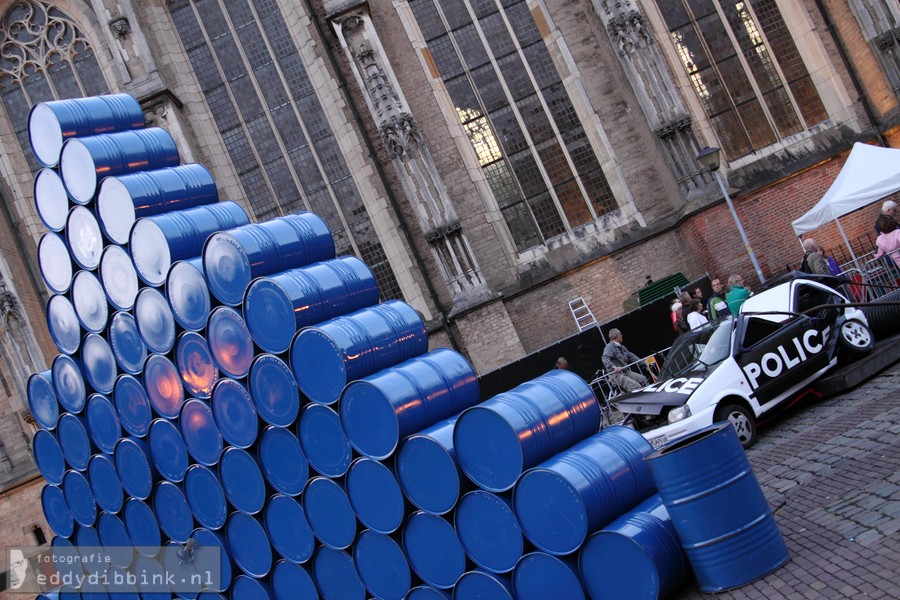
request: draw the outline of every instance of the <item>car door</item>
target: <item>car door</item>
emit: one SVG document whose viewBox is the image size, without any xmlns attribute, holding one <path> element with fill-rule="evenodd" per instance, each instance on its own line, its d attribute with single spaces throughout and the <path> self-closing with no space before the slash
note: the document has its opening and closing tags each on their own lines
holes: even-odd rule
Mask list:
<svg viewBox="0 0 900 600">
<path fill-rule="evenodd" d="M 825 368 L 828 363 L 825 341 L 817 319 L 795 313 L 752 315 L 744 317 L 737 333 L 740 343 L 736 361 L 744 373 L 763 412 L 771 407 L 771 403 L 781 400 L 787 392 L 818 371 Z"/>
</svg>

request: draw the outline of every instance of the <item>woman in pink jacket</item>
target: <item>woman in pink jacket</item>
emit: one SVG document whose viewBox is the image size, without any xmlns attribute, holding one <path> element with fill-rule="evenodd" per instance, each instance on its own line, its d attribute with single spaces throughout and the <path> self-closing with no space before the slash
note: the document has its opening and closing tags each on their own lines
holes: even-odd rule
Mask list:
<svg viewBox="0 0 900 600">
<path fill-rule="evenodd" d="M 890 215 L 882 214 L 876 222 L 876 226 L 880 232 L 876 240 L 876 245 L 878 249 L 875 255 L 876 259 L 887 253 L 900 268 L 900 229 L 894 219 Z"/>
</svg>

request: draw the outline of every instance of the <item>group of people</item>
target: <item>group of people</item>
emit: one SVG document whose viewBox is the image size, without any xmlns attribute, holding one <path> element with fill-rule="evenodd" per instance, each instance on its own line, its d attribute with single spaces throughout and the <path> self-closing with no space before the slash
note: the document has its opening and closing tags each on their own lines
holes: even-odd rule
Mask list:
<svg viewBox="0 0 900 600">
<path fill-rule="evenodd" d="M 671 305 L 671 317 L 674 330 L 679 335 L 702 326 L 712 320 L 716 320 L 730 314 L 737 315 L 743 302 L 753 294 L 745 287 L 741 275 L 734 274 L 729 277 L 727 291 L 719 278 L 713 278 L 711 282 L 713 292 L 708 300 L 704 302 L 701 287 L 694 287 L 693 292 L 683 291 Z"/>
</svg>

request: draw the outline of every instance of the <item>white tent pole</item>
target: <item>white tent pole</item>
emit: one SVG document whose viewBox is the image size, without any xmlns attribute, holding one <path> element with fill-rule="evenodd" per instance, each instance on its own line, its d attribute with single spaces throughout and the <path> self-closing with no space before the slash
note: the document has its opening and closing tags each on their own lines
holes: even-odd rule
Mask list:
<svg viewBox="0 0 900 600">
<path fill-rule="evenodd" d="M 845 243 L 849 249 L 854 265 L 862 276 L 863 272 L 859 264 L 858 260 L 848 239 L 839 219 L 840 218 L 834 218 L 837 225 Z"/>
</svg>

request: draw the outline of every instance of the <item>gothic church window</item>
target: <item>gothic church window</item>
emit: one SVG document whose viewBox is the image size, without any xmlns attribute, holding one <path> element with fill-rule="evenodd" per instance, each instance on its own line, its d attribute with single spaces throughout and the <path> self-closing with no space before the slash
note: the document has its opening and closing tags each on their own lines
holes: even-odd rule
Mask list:
<svg viewBox="0 0 900 600">
<path fill-rule="evenodd" d="M 170 0 L 168 7 L 185 50 L 252 209 L 258 221 L 309 209 L 324 218 L 334 236 L 338 255 L 356 254 L 371 268 L 377 280 L 382 299 L 401 299 L 401 290 L 321 104 L 278 3 L 271 0 Z"/>
<path fill-rule="evenodd" d="M 657 0 L 657 4 L 669 30 L 671 39 L 683 66 L 729 158 L 739 158 L 810 128 L 828 117 L 819 95 L 778 8 L 776 0 Z"/>
<path fill-rule="evenodd" d="M 28 140 L 27 119 L 31 106 L 37 103 L 59 99 L 105 94 L 109 90 L 91 45 L 86 37 L 69 16 L 49 2 L 22 0 L 13 3 L 4 13 L 0 22 L 0 97 L 23 153 L 32 171 L 36 171 L 39 167 L 31 152 Z"/>
<path fill-rule="evenodd" d="M 900 93 L 900 7 L 896 0 L 851 0 L 850 5 L 862 29 L 864 36 L 872 45 L 884 69 L 891 86 L 895 93 Z"/>
<path fill-rule="evenodd" d="M 525 0 L 409 0 L 411 8 L 485 176 L 520 252 L 612 212 L 617 206 L 603 171 Z"/>
</svg>

